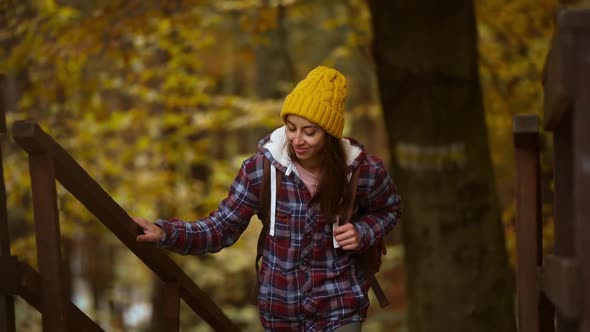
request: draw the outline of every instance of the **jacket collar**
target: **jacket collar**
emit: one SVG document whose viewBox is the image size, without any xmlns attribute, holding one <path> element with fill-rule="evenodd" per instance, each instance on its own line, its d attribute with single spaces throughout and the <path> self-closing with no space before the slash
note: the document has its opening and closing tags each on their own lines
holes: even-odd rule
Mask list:
<svg viewBox="0 0 590 332">
<path fill-rule="evenodd" d="M 292 161 L 288 154 L 287 141 L 285 130 L 287 126 L 283 126 L 276 129 L 269 135 L 262 139 L 259 143 L 259 149 L 271 162 L 276 168 L 281 170 L 286 173 L 290 173 L 290 170 L 294 168 Z M 352 169 L 356 168 L 365 154 L 365 148 L 359 143 L 354 140 L 347 138 L 341 138 L 341 144 L 345 152 L 347 165 Z"/>
</svg>

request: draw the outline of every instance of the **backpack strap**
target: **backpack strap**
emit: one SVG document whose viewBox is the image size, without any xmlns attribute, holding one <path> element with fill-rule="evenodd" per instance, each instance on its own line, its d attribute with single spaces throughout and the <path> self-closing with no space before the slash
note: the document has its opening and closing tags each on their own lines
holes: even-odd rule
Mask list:
<svg viewBox="0 0 590 332">
<path fill-rule="evenodd" d="M 344 223 L 348 223 L 352 221 L 351 220 L 354 208 L 354 204 L 356 197 L 356 191 L 358 183 L 359 175 L 360 171 L 359 168 L 361 167 L 357 167 L 353 172 L 353 173 L 351 177 L 349 187 L 350 185 L 350 199 L 347 207 L 345 216 Z"/>
<path fill-rule="evenodd" d="M 258 216 L 262 223 L 262 228 L 257 243 L 257 250 L 255 262 L 256 274 L 256 286 L 251 296 L 252 303 L 256 304 L 260 285 L 259 272 L 259 262 L 262 257 L 264 248 L 264 243 L 270 227 L 270 200 L 271 202 L 270 191 L 271 186 L 270 183 L 271 179 L 270 172 L 270 162 L 267 158 L 263 158 L 263 175 L 261 181 L 259 192 L 259 211 Z M 276 181 L 277 195 L 281 184 L 283 173 L 281 172 L 276 172 Z"/>
<path fill-rule="evenodd" d="M 377 279 L 376 278 L 374 273 L 370 272 L 368 272 L 366 268 L 365 271 L 367 271 L 366 276 L 371 287 L 378 301 L 381 308 L 382 308 L 386 307 L 389 303 L 386 296 Z"/>
<path fill-rule="evenodd" d="M 381 308 L 383 308 L 389 304 L 389 303 L 384 292 L 375 276 L 375 274 L 365 263 L 364 265 L 361 261 L 360 266 L 368 280 L 369 284 L 373 291 L 376 297 L 379 302 Z M 356 198 L 356 194 L 360 170 L 360 167 L 357 167 L 354 171 L 351 178 L 350 183 L 350 199 L 347 208 L 345 216 L 345 223 L 351 222 L 354 207 L 354 203 Z M 381 249 L 379 253 L 381 255 Z"/>
</svg>

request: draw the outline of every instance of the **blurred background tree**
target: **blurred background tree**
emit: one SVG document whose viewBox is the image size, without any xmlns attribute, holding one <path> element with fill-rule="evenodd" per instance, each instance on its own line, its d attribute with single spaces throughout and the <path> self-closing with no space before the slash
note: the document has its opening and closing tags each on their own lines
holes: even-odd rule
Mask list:
<svg viewBox="0 0 590 332">
<path fill-rule="evenodd" d="M 370 150 L 392 164 L 395 157 L 383 123 L 375 66 L 371 51 L 373 41 L 372 20 L 366 0 L 305 0 L 201 0 L 160 1 L 118 0 L 5 0 L 0 3 L 0 71 L 4 76 L 4 102 L 9 125 L 17 119 L 33 118 L 58 141 L 129 214 L 150 218 L 178 216 L 190 221 L 205 215 L 214 209 L 227 190 L 243 159 L 256 151 L 257 141 L 281 123 L 278 114 L 285 94 L 311 69 L 320 64 L 336 67 L 347 75 L 350 90 L 345 134 L 360 139 Z M 513 161 L 511 145 L 511 115 L 523 112 L 541 114 L 541 73 L 553 28 L 557 0 L 480 0 L 475 3 L 479 53 L 479 67 L 490 150 L 509 257 L 513 263 Z M 151 273 L 60 186 L 58 190 L 65 253 L 70 263 L 72 299 L 108 331 L 141 331 L 158 330 L 157 304 L 160 290 Z M 202 258 L 172 256 L 225 311 L 246 330 L 260 331 L 256 308 L 248 303 L 248 290 L 253 284 L 255 243 L 260 227 L 255 219 L 235 247 Z M 36 258 L 31 224 L 32 212 L 26 155 L 8 141 L 4 153 L 12 253 L 34 265 Z M 393 304 L 385 310 L 372 307 L 364 331 L 407 330 L 404 252 L 398 228 L 392 235 L 383 271 L 379 274 Z M 21 302 L 16 302 L 19 330 L 39 331 L 40 315 Z M 183 331 L 209 330 L 201 320 L 183 307 L 181 322 Z M 404 35 L 403 26 L 395 34 Z"/>
<path fill-rule="evenodd" d="M 374 50 L 384 115 L 390 146 L 395 147 L 393 169 L 405 201 L 404 208 L 403 238 L 408 285 L 408 325 L 410 331 L 515 331 L 513 299 L 514 290 L 513 279 L 508 263 L 485 122 L 478 67 L 477 35 L 474 4 L 469 0 L 446 3 L 433 0 L 418 1 L 369 1 L 373 20 Z"/>
</svg>

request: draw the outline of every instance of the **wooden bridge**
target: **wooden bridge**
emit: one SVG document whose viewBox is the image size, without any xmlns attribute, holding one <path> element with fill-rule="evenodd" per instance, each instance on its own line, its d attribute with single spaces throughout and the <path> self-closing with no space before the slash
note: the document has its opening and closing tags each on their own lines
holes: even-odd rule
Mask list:
<svg viewBox="0 0 590 332">
<path fill-rule="evenodd" d="M 517 260 L 518 326 L 520 332 L 590 332 L 590 10 L 563 10 L 558 13 L 557 29 L 546 62 L 544 77 L 544 129 L 552 133 L 553 141 L 554 192 L 553 201 L 554 225 L 554 250 L 552 254 L 543 256 L 539 147 L 539 132 L 540 122 L 537 116 L 527 115 L 517 115 L 514 119 L 514 139 L 516 152 Z"/>
</svg>

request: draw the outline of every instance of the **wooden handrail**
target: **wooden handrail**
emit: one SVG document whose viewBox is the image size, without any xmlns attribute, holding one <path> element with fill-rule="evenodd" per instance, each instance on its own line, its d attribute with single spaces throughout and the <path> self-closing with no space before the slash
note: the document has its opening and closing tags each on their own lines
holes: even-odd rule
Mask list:
<svg viewBox="0 0 590 332">
<path fill-rule="evenodd" d="M 29 155 L 49 154 L 54 163 L 56 179 L 90 211 L 103 224 L 148 267 L 164 282 L 178 285 L 180 296 L 190 307 L 214 329 L 218 331 L 240 331 L 239 327 L 232 322 L 210 298 L 206 293 L 202 291 L 186 273 L 169 257 L 161 250 L 148 243 L 139 243 L 135 240 L 140 230 L 129 216 L 88 174 L 67 152 L 32 120 L 14 122 L 12 129 L 12 135 L 17 144 L 22 147 Z"/>
</svg>

